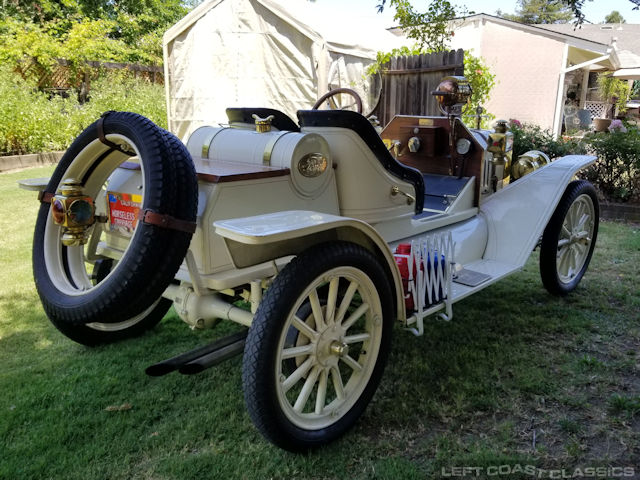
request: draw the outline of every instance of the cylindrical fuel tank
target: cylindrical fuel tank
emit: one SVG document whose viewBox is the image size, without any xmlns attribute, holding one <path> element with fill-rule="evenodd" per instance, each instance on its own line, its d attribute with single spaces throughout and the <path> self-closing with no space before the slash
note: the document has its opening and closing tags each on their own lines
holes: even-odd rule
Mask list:
<svg viewBox="0 0 640 480">
<path fill-rule="evenodd" d="M 329 145 L 323 137 L 317 134 L 286 131 L 274 131 L 259 133 L 253 130 L 229 127 L 218 127 L 204 126 L 194 131 L 187 141 L 187 148 L 194 159 L 215 163 L 220 162 L 238 162 L 290 169 L 293 185 L 302 196 L 313 196 L 315 192 L 322 191 L 331 178 L 332 160 Z"/>
</svg>

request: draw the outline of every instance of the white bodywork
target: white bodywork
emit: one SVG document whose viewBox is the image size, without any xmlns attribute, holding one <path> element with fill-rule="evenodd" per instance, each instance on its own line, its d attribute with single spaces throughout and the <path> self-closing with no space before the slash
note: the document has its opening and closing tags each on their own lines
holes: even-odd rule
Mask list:
<svg viewBox="0 0 640 480">
<path fill-rule="evenodd" d="M 421 333 L 424 317 L 439 312 L 450 320 L 452 304 L 522 268 L 545 228 L 571 178 L 596 159 L 590 156 L 567 156 L 544 166 L 496 192 L 481 198 L 478 206 L 474 206 L 475 177 L 461 177 L 463 184 L 455 195 L 446 195 L 438 209 L 426 208 L 418 216 L 410 196 L 415 194 L 414 185 L 398 178 L 385 167 L 359 134 L 350 128 L 324 127 L 302 128 L 301 132 L 277 131 L 259 133 L 242 124 L 231 127 L 204 127 L 195 131 L 187 143 L 199 174 L 197 227 L 185 259 L 176 276 L 181 285 L 169 285 L 164 296 L 173 300 L 178 314 L 192 326 L 208 326 L 217 318 L 226 318 L 250 326 L 253 314 L 233 306 L 223 295 L 237 296 L 240 290 L 255 310 L 267 285 L 292 258 L 316 244 L 339 241 L 355 243 L 371 251 L 384 267 L 395 296 L 397 318 Z M 393 252 L 400 243 L 413 245 L 411 256 L 419 247 L 434 259 L 446 254 L 448 267 L 436 278 L 424 278 L 416 271 L 416 285 L 437 282 L 445 291 L 444 297 L 428 305 L 417 299 L 411 312 L 406 312 L 403 282 Z M 135 193 L 141 184 L 141 173 L 135 162 L 127 162 L 110 175 L 107 191 Z M 130 240 L 130 234 L 112 230 L 95 248 L 96 255 L 120 259 Z M 311 154 L 323 159 L 325 167 L 313 175 L 303 175 L 302 163 Z M 480 283 L 470 286 L 451 279 L 456 271 L 467 271 L 484 276 Z"/>
<path fill-rule="evenodd" d="M 376 231 L 360 220 L 313 211 L 283 211 L 279 213 L 215 221 L 216 234 L 224 237 L 233 261 L 244 264 L 249 257 L 261 262 L 297 253 L 302 249 L 311 245 L 320 232 L 339 231 L 346 226 L 350 227 L 346 234 L 351 233 L 352 238 L 341 236 L 337 238 L 353 240 L 356 236 L 354 230 L 366 232 L 379 248 L 386 243 L 393 245 L 409 242 L 430 235 L 451 232 L 455 247 L 454 258 L 458 266 L 490 276 L 486 282 L 474 287 L 453 283 L 449 302 L 454 303 L 522 268 L 537 242 L 571 178 L 581 169 L 594 162 L 595 156 L 568 156 L 557 160 L 497 192 L 481 205 L 477 216 L 458 222 L 455 215 L 448 218 L 449 225 L 443 226 L 444 218 L 433 218 L 427 221 L 413 220 L 410 214 L 405 215 L 406 229 L 385 229 L 386 222 L 393 225 L 399 222 L 396 218 L 378 219 Z M 388 248 L 381 248 L 386 263 L 393 272 L 397 295 L 403 294 L 398 286 L 399 273 Z M 407 318 L 403 303 L 398 296 L 398 318 L 409 324 L 416 322 L 415 316 Z M 446 307 L 443 303 L 426 312 L 425 317 Z M 388 186 L 383 182 L 378 182 L 378 191 L 384 191 Z M 412 229 L 414 234 L 408 237 L 403 234 Z M 378 233 L 387 230 L 386 239 Z"/>
</svg>

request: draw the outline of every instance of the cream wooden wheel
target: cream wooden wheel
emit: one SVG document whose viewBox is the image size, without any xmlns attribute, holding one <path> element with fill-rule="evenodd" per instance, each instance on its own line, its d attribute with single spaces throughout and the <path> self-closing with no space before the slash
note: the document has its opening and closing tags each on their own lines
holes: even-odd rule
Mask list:
<svg viewBox="0 0 640 480">
<path fill-rule="evenodd" d="M 248 409 L 254 423 L 267 439 L 286 449 L 300 451 L 327 443 L 341 435 L 354 424 L 370 400 L 380 380 L 390 345 L 393 305 L 389 284 L 383 267 L 369 251 L 355 244 L 337 243 L 315 247 L 294 259 L 278 276 L 267 292 L 254 319 L 246 344 L 243 367 L 243 385 Z"/>
<path fill-rule="evenodd" d="M 571 205 L 563 223 L 558 243 L 557 264 L 556 264 L 559 280 L 564 283 L 570 283 L 582 269 L 588 257 L 592 241 L 595 222 L 595 211 L 592 199 L 586 194 L 582 194 Z"/>
<path fill-rule="evenodd" d="M 279 343 L 276 364 L 277 392 L 280 405 L 284 413 L 293 424 L 305 429 L 319 429 L 333 424 L 345 414 L 360 396 L 373 373 L 379 349 L 382 332 L 382 308 L 374 285 L 370 278 L 360 270 L 348 266 L 335 268 L 316 278 L 301 296 L 286 320 Z M 328 284 L 327 303 L 324 307 L 320 304 L 318 289 Z M 311 307 L 311 315 L 303 319 L 296 314 L 307 301 Z M 287 333 L 293 328 L 297 333 L 296 345 L 287 345 Z M 295 359 L 294 370 L 286 359 Z M 340 285 L 347 290 L 339 295 Z"/>
<path fill-rule="evenodd" d="M 544 285 L 550 293 L 557 295 L 565 295 L 574 290 L 587 270 L 594 249 L 597 236 L 599 221 L 599 208 L 597 196 L 594 188 L 589 182 L 580 180 L 569 184 L 545 230 L 542 239 L 540 253 L 540 273 Z"/>
</svg>

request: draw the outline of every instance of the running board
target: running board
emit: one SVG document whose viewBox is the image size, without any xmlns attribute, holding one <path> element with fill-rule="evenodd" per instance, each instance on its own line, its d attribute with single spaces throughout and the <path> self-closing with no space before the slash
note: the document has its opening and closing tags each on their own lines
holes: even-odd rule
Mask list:
<svg viewBox="0 0 640 480">
<path fill-rule="evenodd" d="M 243 351 L 246 338 L 248 333 L 248 328 L 241 331 L 219 339 L 210 344 L 195 349 L 152 365 L 146 368 L 145 373 L 150 376 L 162 376 L 177 370 L 183 374 L 194 374 L 199 373 L 228 359 L 239 354 Z"/>
</svg>

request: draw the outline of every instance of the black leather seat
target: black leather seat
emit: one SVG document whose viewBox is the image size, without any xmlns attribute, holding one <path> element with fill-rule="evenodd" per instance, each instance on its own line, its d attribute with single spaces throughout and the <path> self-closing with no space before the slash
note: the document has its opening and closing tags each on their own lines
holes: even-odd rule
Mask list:
<svg viewBox="0 0 640 480">
<path fill-rule="evenodd" d="M 301 128 L 306 127 L 331 127 L 348 128 L 357 133 L 371 150 L 386 170 L 396 177 L 413 185 L 415 190 L 416 203 L 415 208 L 416 213 L 420 214 L 423 210 L 425 189 L 423 175 L 419 170 L 405 165 L 397 161 L 388 150 L 372 124 L 362 115 L 356 112 L 344 110 L 299 110 L 297 114 Z"/>
</svg>

